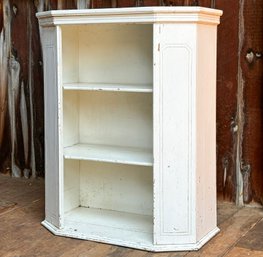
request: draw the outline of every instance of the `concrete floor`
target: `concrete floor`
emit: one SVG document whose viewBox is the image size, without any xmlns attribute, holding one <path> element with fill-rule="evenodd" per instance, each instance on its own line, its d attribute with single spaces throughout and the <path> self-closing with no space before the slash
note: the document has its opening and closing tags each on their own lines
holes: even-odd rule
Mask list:
<svg viewBox="0 0 263 257">
<path fill-rule="evenodd" d="M 250 208 L 252 207 L 238 208 L 231 203 L 221 202 L 218 203 L 218 222 L 221 232 L 200 250 L 196 252 L 187 252 L 153 253 L 92 242 L 53 236 L 53 235 L 39 224 L 44 218 L 44 183 L 43 179 L 33 180 L 17 179 L 2 175 L 0 175 L 0 257 L 102 257 L 106 256 L 111 257 L 183 257 L 206 257 L 213 256 L 242 257 L 244 256 L 263 257 L 263 208 Z"/>
</svg>

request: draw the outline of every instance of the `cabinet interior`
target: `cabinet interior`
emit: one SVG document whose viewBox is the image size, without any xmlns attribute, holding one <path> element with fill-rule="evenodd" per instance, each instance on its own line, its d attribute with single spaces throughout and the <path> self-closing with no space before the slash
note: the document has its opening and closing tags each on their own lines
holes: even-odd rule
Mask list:
<svg viewBox="0 0 263 257">
<path fill-rule="evenodd" d="M 148 238 L 152 233 L 153 191 L 153 105 L 152 97 L 153 85 L 153 50 L 152 25 L 120 24 L 89 25 L 62 26 L 62 55 L 63 121 L 64 173 L 64 213 L 65 223 L 70 224 L 81 223 L 85 226 L 91 226 L 95 234 L 99 234 L 102 224 L 109 234 L 115 229 L 131 230 L 138 239 L 146 233 Z M 115 231 L 114 235 L 119 234 Z"/>
<path fill-rule="evenodd" d="M 152 55 L 153 25 L 143 24 L 89 24 L 85 25 L 74 26 L 74 25 L 62 27 L 62 41 L 63 45 L 62 49 L 63 63 L 63 81 L 64 85 L 78 83 L 80 87 L 85 83 L 114 84 L 130 84 L 135 86 L 144 85 L 152 86 L 153 78 L 153 72 L 152 68 L 153 60 Z"/>
</svg>

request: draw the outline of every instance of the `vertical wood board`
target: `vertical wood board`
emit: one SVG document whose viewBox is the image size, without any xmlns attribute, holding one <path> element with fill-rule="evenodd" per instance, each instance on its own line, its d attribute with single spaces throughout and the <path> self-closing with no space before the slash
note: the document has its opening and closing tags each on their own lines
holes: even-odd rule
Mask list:
<svg viewBox="0 0 263 257">
<path fill-rule="evenodd" d="M 63 186 L 63 158 L 62 133 L 62 122 L 63 118 L 61 110 L 62 106 L 62 91 L 60 85 L 61 81 L 60 77 L 61 71 L 60 53 L 61 49 L 61 31 L 59 27 L 50 27 L 42 29 L 44 61 L 45 93 L 45 133 L 46 137 L 45 144 L 45 177 L 46 181 L 45 196 L 45 206 L 46 220 L 58 228 L 61 226 L 61 214 L 63 203 L 63 194 L 62 190 Z"/>
<path fill-rule="evenodd" d="M 155 210 L 155 242 L 159 244 L 173 244 L 181 242 L 194 243 L 196 235 L 193 229 L 195 225 L 194 215 L 192 211 L 195 207 L 193 198 L 195 194 L 195 126 L 195 79 L 196 31 L 195 25 L 182 24 L 178 25 L 160 24 L 162 25 L 155 25 L 154 60 L 155 65 L 154 70 L 155 75 L 154 86 L 154 158 L 155 162 L 154 171 L 155 182 L 154 197 L 155 202 L 154 206 Z"/>
</svg>

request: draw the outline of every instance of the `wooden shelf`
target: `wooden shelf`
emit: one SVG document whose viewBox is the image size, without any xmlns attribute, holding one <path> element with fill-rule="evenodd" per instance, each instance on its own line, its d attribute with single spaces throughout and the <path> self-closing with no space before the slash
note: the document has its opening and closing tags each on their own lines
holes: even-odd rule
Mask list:
<svg viewBox="0 0 263 257">
<path fill-rule="evenodd" d="M 135 214 L 109 210 L 92 208 L 78 207 L 65 214 L 65 225 L 63 230 L 69 235 L 78 238 L 93 240 L 97 241 L 98 238 L 103 239 L 104 242 L 108 242 L 119 245 L 124 245 L 132 247 L 136 246 L 138 243 L 149 247 L 152 246 L 152 216 Z"/>
<path fill-rule="evenodd" d="M 152 151 L 148 149 L 127 147 L 115 146 L 104 145 L 82 144 L 78 144 L 71 146 L 64 148 L 64 158 L 66 159 L 89 160 L 101 162 L 105 162 L 126 164 L 146 166 L 153 166 L 153 162 Z"/>
<path fill-rule="evenodd" d="M 151 84 L 120 84 L 100 83 L 64 83 L 63 86 L 64 90 L 80 90 L 99 91 L 111 91 L 130 92 L 134 92 L 149 93 L 153 92 L 153 89 Z"/>
</svg>

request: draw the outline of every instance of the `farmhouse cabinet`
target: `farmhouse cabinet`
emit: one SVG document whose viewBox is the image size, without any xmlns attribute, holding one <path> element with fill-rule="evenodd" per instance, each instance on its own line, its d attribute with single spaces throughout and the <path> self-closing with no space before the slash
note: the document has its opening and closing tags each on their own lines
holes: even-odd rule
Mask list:
<svg viewBox="0 0 263 257">
<path fill-rule="evenodd" d="M 153 251 L 193 250 L 198 249 L 218 232 L 216 220 L 216 37 L 221 11 L 197 7 L 144 7 L 138 8 L 48 11 L 36 14 L 40 22 L 44 64 L 45 92 L 45 157 L 46 179 L 46 217 L 42 224 L 56 235 L 91 240 Z"/>
</svg>

